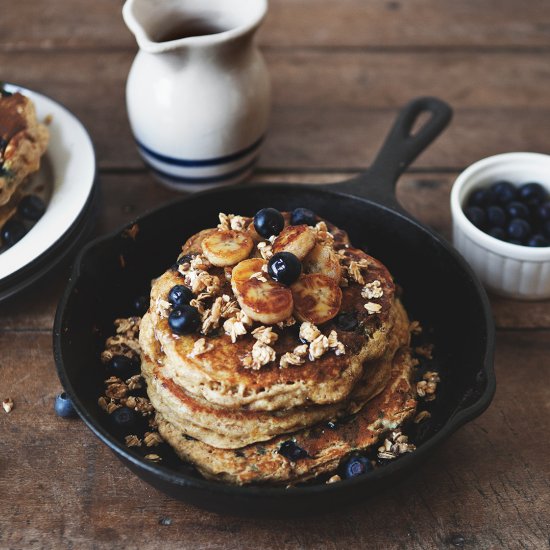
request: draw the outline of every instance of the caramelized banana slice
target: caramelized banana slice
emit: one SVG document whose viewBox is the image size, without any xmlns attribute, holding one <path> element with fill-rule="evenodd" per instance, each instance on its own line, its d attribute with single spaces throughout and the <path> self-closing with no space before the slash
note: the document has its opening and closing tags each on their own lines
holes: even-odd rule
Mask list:
<svg viewBox="0 0 550 550">
<path fill-rule="evenodd" d="M 342 299 L 342 291 L 335 280 L 321 273 L 315 273 L 302 275 L 291 287 L 292 295 L 294 303 L 294 314 L 301 322 L 308 321 L 315 324 L 321 324 L 326 322 L 335 317 L 339 310 Z"/>
<path fill-rule="evenodd" d="M 274 324 L 289 318 L 293 310 L 293 299 L 290 289 L 270 279 L 264 281 L 253 278 L 238 284 L 237 300 L 243 312 L 249 317 L 254 320 L 264 324 Z"/>
<path fill-rule="evenodd" d="M 266 261 L 260 258 L 251 258 L 240 262 L 240 263 L 233 268 L 231 276 L 232 287 L 235 294 L 238 294 L 238 289 L 239 285 L 250 279 L 251 276 L 256 273 L 261 272 L 263 267 L 266 263 Z"/>
<path fill-rule="evenodd" d="M 215 228 L 211 228 L 207 229 L 204 229 L 190 237 L 184 244 L 182 248 L 182 255 L 191 254 L 198 254 L 202 253 L 202 241 L 208 236 L 216 232 L 218 230 Z"/>
<path fill-rule="evenodd" d="M 315 231 L 310 227 L 306 225 L 297 225 L 295 226 L 289 226 L 284 229 L 275 240 L 273 244 L 273 253 L 285 252 L 289 252 L 295 255 L 301 260 L 306 257 L 309 252 L 313 249 L 316 241 Z"/>
<path fill-rule="evenodd" d="M 303 269 L 304 273 L 323 273 L 335 281 L 339 284 L 341 277 L 341 268 L 338 256 L 331 246 L 321 243 L 317 243 L 303 261 Z"/>
<path fill-rule="evenodd" d="M 215 266 L 222 267 L 234 265 L 248 257 L 253 247 L 253 241 L 246 233 L 233 230 L 218 230 L 203 239 L 201 244 L 204 256 Z"/>
</svg>

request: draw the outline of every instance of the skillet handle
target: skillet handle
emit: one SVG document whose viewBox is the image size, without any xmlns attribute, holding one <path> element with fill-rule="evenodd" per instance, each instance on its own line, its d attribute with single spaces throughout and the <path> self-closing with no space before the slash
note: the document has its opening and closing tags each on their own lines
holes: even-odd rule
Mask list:
<svg viewBox="0 0 550 550">
<path fill-rule="evenodd" d="M 371 200 L 393 208 L 401 209 L 396 200 L 395 189 L 398 179 L 406 169 L 417 157 L 443 130 L 448 124 L 452 117 L 452 108 L 442 100 L 432 97 L 421 97 L 413 100 L 400 111 L 383 145 L 371 166 L 367 171 L 349 180 L 330 186 L 337 190 Z M 419 117 L 425 114 L 431 115 L 416 132 L 411 133 Z"/>
</svg>

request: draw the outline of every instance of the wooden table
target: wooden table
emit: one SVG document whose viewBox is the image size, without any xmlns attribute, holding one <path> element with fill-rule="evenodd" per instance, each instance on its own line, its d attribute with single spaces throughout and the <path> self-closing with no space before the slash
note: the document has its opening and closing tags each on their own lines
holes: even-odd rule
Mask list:
<svg viewBox="0 0 550 550">
<path fill-rule="evenodd" d="M 52 357 L 51 332 L 55 307 L 67 277 L 67 269 L 56 272 L 0 308 L 0 398 L 12 397 L 16 406 L 9 415 L 0 410 L 0 548 L 180 548 L 548 548 L 550 533 L 549 440 L 550 302 L 527 303 L 491 298 L 498 329 L 496 363 L 498 390 L 492 406 L 482 417 L 460 430 L 428 462 L 398 488 L 356 506 L 321 517 L 291 520 L 249 520 L 206 513 L 166 497 L 131 475 L 80 422 L 59 420 L 53 412 L 53 398 L 60 390 Z M 331 182 L 353 174 L 369 165 L 398 107 L 416 95 L 432 94 L 451 102 L 456 114 L 452 126 L 415 164 L 399 184 L 399 199 L 414 215 L 449 237 L 448 191 L 457 173 L 475 160 L 499 152 L 523 150 L 550 152 L 550 3 L 543 0 L 406 0 L 272 0 L 269 17 L 259 36 L 272 76 L 274 91 L 273 115 L 265 152 L 255 178 L 260 181 Z M 0 14 L 0 77 L 42 91 L 68 106 L 86 124 L 96 145 L 103 193 L 98 235 L 119 226 L 146 209 L 177 197 L 154 182 L 136 154 L 125 111 L 124 83 L 137 46 L 121 20 L 119 0 L 17 0 Z"/>
</svg>

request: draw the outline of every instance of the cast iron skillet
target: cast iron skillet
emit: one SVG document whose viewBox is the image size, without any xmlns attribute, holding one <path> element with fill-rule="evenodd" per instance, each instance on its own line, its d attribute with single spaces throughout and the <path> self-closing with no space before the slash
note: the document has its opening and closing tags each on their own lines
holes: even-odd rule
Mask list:
<svg viewBox="0 0 550 550">
<path fill-rule="evenodd" d="M 122 230 L 92 242 L 80 252 L 56 315 L 54 333 L 54 351 L 59 377 L 84 422 L 137 475 L 155 487 L 177 498 L 211 510 L 235 514 L 295 514 L 331 508 L 363 498 L 397 482 L 403 474 L 419 467 L 435 448 L 458 428 L 479 415 L 488 407 L 495 390 L 493 366 L 494 328 L 488 300 L 480 283 L 462 257 L 444 240 L 406 214 L 397 204 L 394 190 L 398 177 L 417 156 L 447 126 L 452 114 L 448 105 L 434 98 L 419 98 L 406 106 L 400 113 L 372 167 L 365 173 L 349 181 L 327 186 L 273 184 L 237 186 L 195 194 L 158 209 L 138 219 L 139 231 L 135 241 Z M 411 317 L 433 329 L 432 340 L 435 344 L 436 366 L 442 377 L 437 398 L 431 405 L 431 416 L 414 435 L 417 450 L 362 476 L 332 484 L 321 484 L 292 488 L 238 487 L 202 479 L 168 449 L 161 450 L 164 460 L 158 465 L 142 458 L 145 452 L 125 447 L 121 437 L 110 427 L 107 415 L 96 405 L 106 374 L 98 359 L 103 340 L 112 333 L 113 318 L 131 314 L 130 302 L 134 296 L 148 293 L 150 282 L 172 264 L 186 238 L 203 228 L 216 226 L 219 211 L 252 216 L 258 209 L 268 206 L 288 211 L 303 205 L 348 231 L 353 245 L 362 247 L 385 263 L 404 290 L 403 298 Z M 418 131 L 411 134 L 419 116 L 431 115 Z"/>
</svg>

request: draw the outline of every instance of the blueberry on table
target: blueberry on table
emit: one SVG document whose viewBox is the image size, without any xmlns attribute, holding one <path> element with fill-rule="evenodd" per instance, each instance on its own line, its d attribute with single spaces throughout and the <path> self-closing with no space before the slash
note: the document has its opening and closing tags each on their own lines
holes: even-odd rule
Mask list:
<svg viewBox="0 0 550 550">
<path fill-rule="evenodd" d="M 507 181 L 498 181 L 493 183 L 489 189 L 489 203 L 497 205 L 504 205 L 509 202 L 515 199 L 517 195 L 517 189 L 511 182 Z"/>
<path fill-rule="evenodd" d="M 506 236 L 507 236 L 505 229 L 502 227 L 493 227 L 488 230 L 488 234 L 491 236 L 500 240 L 506 240 Z"/>
<path fill-rule="evenodd" d="M 532 182 L 521 185 L 518 190 L 518 198 L 522 201 L 528 204 L 539 204 L 543 202 L 548 198 L 548 194 L 545 188 L 541 184 Z"/>
<path fill-rule="evenodd" d="M 60 417 L 65 418 L 76 418 L 77 414 L 72 402 L 68 395 L 64 392 L 56 396 L 54 406 L 55 413 Z"/>
<path fill-rule="evenodd" d="M 258 234 L 266 239 L 274 235 L 278 235 L 284 227 L 284 219 L 281 213 L 277 210 L 273 208 L 264 208 L 257 212 L 254 218 L 254 226 Z"/>
<path fill-rule="evenodd" d="M 356 315 L 352 312 L 342 312 L 336 316 L 336 323 L 339 329 L 349 332 L 353 331 L 357 328 L 358 324 L 358 320 Z"/>
<path fill-rule="evenodd" d="M 139 428 L 140 420 L 136 411 L 127 407 L 120 407 L 111 413 L 110 420 L 115 428 L 115 429 L 128 432 L 130 431 L 134 431 Z"/>
<path fill-rule="evenodd" d="M 535 234 L 529 238 L 526 244 L 530 247 L 546 247 L 550 246 L 550 241 L 540 234 Z"/>
<path fill-rule="evenodd" d="M 191 333 L 197 330 L 201 322 L 201 318 L 197 309 L 197 308 L 188 305 L 184 305 L 174 310 L 170 313 L 168 320 L 169 325 L 173 333 L 178 334 L 178 335 Z"/>
<path fill-rule="evenodd" d="M 22 198 L 18 206 L 18 212 L 21 217 L 28 220 L 35 221 L 39 220 L 43 215 L 46 209 L 46 205 L 42 199 L 36 195 L 28 195 Z"/>
<path fill-rule="evenodd" d="M 291 215 L 291 225 L 305 225 L 314 226 L 317 222 L 317 218 L 314 212 L 308 209 L 304 208 L 296 208 Z"/>
<path fill-rule="evenodd" d="M 14 219 L 9 219 L 3 226 L 0 232 L 0 239 L 5 246 L 10 247 L 14 245 L 19 241 L 26 235 L 27 231 L 23 223 L 19 221 Z"/>
<path fill-rule="evenodd" d="M 477 189 L 471 193 L 468 199 L 467 204 L 469 206 L 475 206 L 482 207 L 486 206 L 489 198 L 487 189 Z"/>
<path fill-rule="evenodd" d="M 344 467 L 344 476 L 347 478 L 351 478 L 360 476 L 374 469 L 369 459 L 363 456 L 352 456 L 346 463 Z"/>
<path fill-rule="evenodd" d="M 496 206 L 492 205 L 487 207 L 486 212 L 487 223 L 489 227 L 504 227 L 506 220 L 506 214 L 503 208 Z"/>
<path fill-rule="evenodd" d="M 296 281 L 302 272 L 302 266 L 300 260 L 293 254 L 289 252 L 281 252 L 273 255 L 268 262 L 268 272 L 272 279 L 282 284 L 289 285 Z"/>
<path fill-rule="evenodd" d="M 108 363 L 108 367 L 112 375 L 116 376 L 125 380 L 138 373 L 139 364 L 135 361 L 123 355 L 114 355 Z"/>
<path fill-rule="evenodd" d="M 531 226 L 525 219 L 515 218 L 508 223 L 507 231 L 509 239 L 523 241 L 531 234 Z"/>
<path fill-rule="evenodd" d="M 471 223 L 480 229 L 484 229 L 486 225 L 486 215 L 483 209 L 479 207 L 473 206 L 471 207 L 465 207 L 464 213 Z"/>
<path fill-rule="evenodd" d="M 524 203 L 517 201 L 512 201 L 505 206 L 506 213 L 511 219 L 516 218 L 529 219 L 530 213 L 529 209 Z"/>
<path fill-rule="evenodd" d="M 179 307 L 184 305 L 188 305 L 193 298 L 193 294 L 190 288 L 186 286 L 182 285 L 176 285 L 172 287 L 168 295 L 168 301 L 175 307 Z"/>
</svg>

